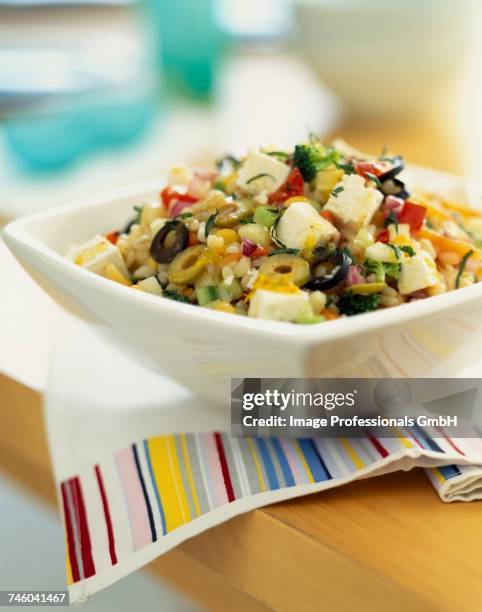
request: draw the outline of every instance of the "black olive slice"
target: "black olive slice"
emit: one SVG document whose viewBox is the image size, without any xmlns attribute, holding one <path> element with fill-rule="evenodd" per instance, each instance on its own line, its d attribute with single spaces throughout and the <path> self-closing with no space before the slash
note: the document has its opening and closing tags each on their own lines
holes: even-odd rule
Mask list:
<svg viewBox="0 0 482 612">
<path fill-rule="evenodd" d="M 408 198 L 410 194 L 406 189 L 405 183 L 400 180 L 396 178 L 390 178 L 385 180 L 381 181 L 381 191 L 386 195 L 391 195 L 395 196 L 404 200 Z"/>
<path fill-rule="evenodd" d="M 347 275 L 351 260 L 345 252 L 339 249 L 336 249 L 329 259 L 334 265 L 333 271 L 321 278 L 317 277 L 312 278 L 304 287 L 313 291 L 320 290 L 322 291 L 334 288 L 344 280 Z"/>
<path fill-rule="evenodd" d="M 320 263 L 328 260 L 331 252 L 328 247 L 318 247 L 314 249 L 310 262 L 311 266 L 314 266 Z"/>
<path fill-rule="evenodd" d="M 397 156 L 387 163 L 392 163 L 392 167 L 390 169 L 378 176 L 379 180 L 382 182 L 389 179 L 394 179 L 404 168 L 404 162 L 403 157 Z"/>
<path fill-rule="evenodd" d="M 165 224 L 157 233 L 153 239 L 150 251 L 152 258 L 158 263 L 170 263 L 178 253 L 185 249 L 188 239 L 188 230 L 184 223 L 180 221 L 172 221 Z"/>
</svg>

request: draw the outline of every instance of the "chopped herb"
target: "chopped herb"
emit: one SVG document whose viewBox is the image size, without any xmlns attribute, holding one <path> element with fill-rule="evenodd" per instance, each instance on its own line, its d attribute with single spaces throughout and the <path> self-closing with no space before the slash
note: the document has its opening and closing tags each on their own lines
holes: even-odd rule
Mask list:
<svg viewBox="0 0 482 612">
<path fill-rule="evenodd" d="M 401 257 L 401 251 L 399 246 L 388 243 L 387 242 L 387 246 L 392 249 L 395 253 L 397 259 L 398 261 Z"/>
<path fill-rule="evenodd" d="M 381 183 L 379 179 L 374 174 L 370 173 L 366 172 L 368 173 L 364 173 L 364 176 L 371 181 L 379 188 L 381 188 Z"/>
<path fill-rule="evenodd" d="M 380 294 L 366 294 L 368 295 L 356 294 L 348 290 L 340 299 L 337 303 L 337 307 L 341 313 L 346 315 L 351 316 L 375 310 L 379 307 L 380 301 Z"/>
<path fill-rule="evenodd" d="M 281 212 L 275 222 L 271 228 L 270 233 L 271 239 L 281 248 L 287 248 L 285 244 L 279 239 L 277 232 L 277 227 L 282 217 L 282 213 Z"/>
<path fill-rule="evenodd" d="M 334 188 L 331 193 L 332 196 L 336 198 L 337 196 L 338 198 L 338 194 L 344 191 L 344 187 L 343 186 L 339 186 L 339 187 Z"/>
<path fill-rule="evenodd" d="M 344 173 L 349 175 L 357 173 L 356 172 L 356 170 L 352 160 L 350 159 L 346 162 L 339 162 L 336 164 L 337 168 L 341 169 L 345 172 Z"/>
<path fill-rule="evenodd" d="M 190 212 L 185 212 L 180 214 L 175 217 L 176 220 L 182 220 L 187 219 L 193 217 L 193 214 Z"/>
<path fill-rule="evenodd" d="M 239 220 L 239 223 L 244 225 L 245 224 L 249 224 L 254 223 L 254 219 L 253 215 L 250 215 L 249 217 L 242 219 Z"/>
<path fill-rule="evenodd" d="M 181 294 L 174 290 L 164 289 L 162 296 L 175 301 L 177 301 L 183 303 L 191 303 L 188 298 L 187 298 Z"/>
<path fill-rule="evenodd" d="M 384 222 L 384 227 L 388 227 L 390 225 L 395 225 L 398 234 L 398 232 L 399 222 L 397 217 L 393 210 L 391 210 L 386 218 Z"/>
<path fill-rule="evenodd" d="M 272 251 L 268 254 L 268 257 L 275 255 L 283 254 L 287 254 L 298 255 L 300 251 L 297 249 L 285 247 L 277 249 L 276 249 Z"/>
<path fill-rule="evenodd" d="M 288 161 L 291 155 L 287 153 L 282 151 L 269 151 L 271 152 L 266 152 L 266 154 L 277 158 L 281 161 Z"/>
<path fill-rule="evenodd" d="M 207 239 L 208 236 L 215 223 L 219 213 L 216 209 L 216 212 L 214 213 L 207 219 L 205 227 L 205 238 Z"/>
<path fill-rule="evenodd" d="M 247 181 L 246 180 L 246 184 L 250 184 L 252 182 L 256 180 L 264 177 L 268 177 L 272 179 L 273 183 L 276 180 L 274 176 L 268 173 L 261 173 L 252 177 Z"/>
<path fill-rule="evenodd" d="M 216 166 L 219 172 L 225 171 L 227 165 L 229 167 L 229 171 L 234 171 L 240 167 L 240 162 L 237 158 L 229 154 L 227 154 L 220 158 L 216 162 Z"/>
<path fill-rule="evenodd" d="M 459 287 L 460 281 L 465 269 L 467 261 L 474 253 L 474 251 L 470 249 L 463 257 L 459 266 L 459 269 L 456 277 L 455 284 L 455 288 L 458 289 Z"/>
<path fill-rule="evenodd" d="M 405 246 L 400 246 L 399 249 L 404 252 L 408 254 L 411 258 L 412 257 L 415 255 L 415 251 L 414 250 L 411 246 L 407 245 Z"/>
<path fill-rule="evenodd" d="M 464 225 L 463 221 L 459 215 L 457 215 L 456 220 L 456 221 L 467 235 L 474 243 L 477 248 L 482 248 L 482 240 L 476 237 L 473 232 L 472 232 Z M 428 220 L 426 220 L 427 224 L 428 227 Z M 433 225 L 431 229 L 435 229 L 433 227 Z"/>
<path fill-rule="evenodd" d="M 425 222 L 428 228 L 434 230 L 436 229 L 433 223 L 427 218 L 426 217 Z"/>
<path fill-rule="evenodd" d="M 355 264 L 355 259 L 352 253 L 348 247 L 344 247 L 342 250 L 342 251 L 346 256 L 346 257 L 350 259 L 352 265 Z"/>
</svg>

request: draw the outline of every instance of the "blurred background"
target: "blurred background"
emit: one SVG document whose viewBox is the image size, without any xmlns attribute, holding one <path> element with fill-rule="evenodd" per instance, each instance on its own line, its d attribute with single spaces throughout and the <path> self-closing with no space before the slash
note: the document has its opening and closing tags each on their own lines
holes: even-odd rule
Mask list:
<svg viewBox="0 0 482 612">
<path fill-rule="evenodd" d="M 204 0 L 0 0 L 0 224 L 14 217 L 162 174 L 172 164 L 180 161 L 200 165 L 225 152 L 239 153 L 249 146 L 274 144 L 290 147 L 313 131 L 328 140 L 339 135 L 364 151 L 378 154 L 386 144 L 412 162 L 478 178 L 482 156 L 482 23 L 477 0 Z M 58 516 L 6 477 L 0 477 L 0 588 L 63 588 L 63 543 Z M 88 602 L 89 609 L 131 610 L 142 597 L 142 609 L 197 610 L 197 606 L 144 573 L 137 573 Z M 41 568 L 32 547 L 49 552 Z M 0 265 L 7 271 L 7 255 L 0 239 Z M 4 341 L 6 359 L 11 360 L 11 343 Z"/>
<path fill-rule="evenodd" d="M 406 0 L 402 3 L 383 0 L 161 0 L 0 0 L 0 217 L 5 219 L 159 174 L 170 164 L 181 161 L 199 164 L 217 154 L 259 144 L 292 145 L 313 130 L 327 138 L 338 134 L 364 150 L 376 153 L 386 144 L 412 161 L 465 174 L 477 174 L 482 144 L 482 65 L 481 28 L 477 0 Z"/>
</svg>

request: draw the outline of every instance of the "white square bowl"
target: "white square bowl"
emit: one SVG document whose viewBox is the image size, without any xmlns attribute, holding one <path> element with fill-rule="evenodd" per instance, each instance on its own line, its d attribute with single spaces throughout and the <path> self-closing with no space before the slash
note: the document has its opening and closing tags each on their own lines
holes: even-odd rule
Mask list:
<svg viewBox="0 0 482 612">
<path fill-rule="evenodd" d="M 166 373 L 198 394 L 224 404 L 229 402 L 231 377 L 404 377 L 452 376 L 481 357 L 482 319 L 482 283 L 439 296 L 393 308 L 314 325 L 301 325 L 261 320 L 218 312 L 135 291 L 78 267 L 63 257 L 70 245 L 124 225 L 134 206 L 156 197 L 163 184 L 159 181 L 140 185 L 105 196 L 57 208 L 12 222 L 3 231 L 4 240 L 29 274 L 64 308 L 90 322 L 121 347 L 148 365 Z M 453 197 L 463 187 L 460 178 L 430 170 L 411 168 L 412 180 Z"/>
</svg>

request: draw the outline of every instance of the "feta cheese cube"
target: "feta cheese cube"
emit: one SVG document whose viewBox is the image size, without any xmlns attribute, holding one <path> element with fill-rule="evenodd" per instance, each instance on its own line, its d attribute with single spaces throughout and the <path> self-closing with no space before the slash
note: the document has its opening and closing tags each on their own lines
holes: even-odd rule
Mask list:
<svg viewBox="0 0 482 612">
<path fill-rule="evenodd" d="M 136 287 L 145 292 L 153 294 L 153 295 L 162 296 L 162 289 L 158 281 L 155 276 L 151 276 L 137 283 Z"/>
<path fill-rule="evenodd" d="M 300 290 L 295 293 L 288 293 L 259 289 L 255 291 L 250 303 L 248 314 L 250 317 L 280 321 L 293 322 L 309 307 L 309 294 Z"/>
<path fill-rule="evenodd" d="M 372 260 L 389 263 L 399 263 L 395 250 L 386 244 L 381 242 L 377 242 L 373 244 L 368 246 L 365 251 L 365 257 Z"/>
<path fill-rule="evenodd" d="M 379 191 L 373 188 L 366 188 L 364 178 L 354 175 L 345 175 L 342 180 L 335 187 L 324 209 L 332 213 L 337 221 L 350 231 L 356 232 L 362 227 L 368 226 L 374 214 L 379 207 L 383 199 L 383 194 Z"/>
<path fill-rule="evenodd" d="M 68 253 L 67 258 L 74 263 L 94 273 L 101 275 L 108 264 L 115 266 L 121 274 L 128 278 L 129 276 L 126 266 L 118 247 L 102 236 L 98 235 L 81 245 L 72 247 Z"/>
<path fill-rule="evenodd" d="M 323 218 L 309 202 L 303 201 L 291 203 L 282 216 L 276 228 L 276 233 L 279 239 L 286 247 L 295 249 L 314 248 L 318 246 L 327 244 L 333 238 L 338 235 L 338 231 L 330 222 Z"/>
<path fill-rule="evenodd" d="M 399 291 L 403 296 L 435 285 L 439 282 L 439 275 L 434 262 L 428 253 L 424 251 L 420 251 L 420 253 L 403 261 L 400 276 L 398 282 L 398 287 Z"/>
<path fill-rule="evenodd" d="M 238 186 L 247 191 L 254 194 L 259 194 L 262 192 L 269 194 L 277 190 L 287 180 L 290 170 L 289 166 L 274 157 L 258 151 L 255 151 L 250 153 L 244 161 L 239 171 L 237 182 Z"/>
</svg>

